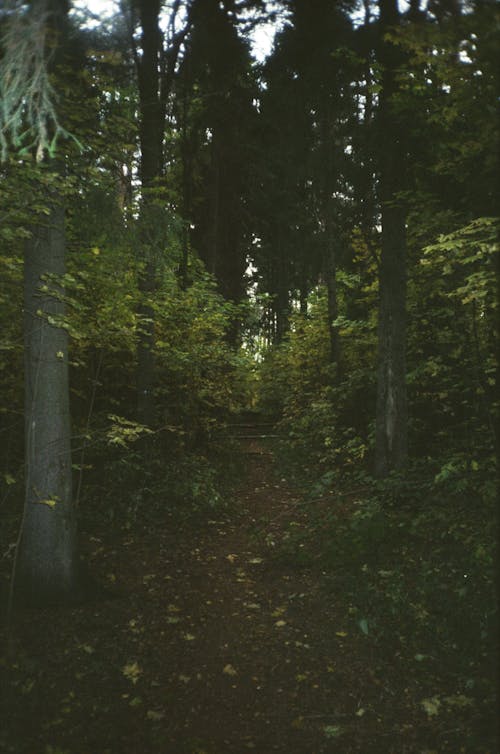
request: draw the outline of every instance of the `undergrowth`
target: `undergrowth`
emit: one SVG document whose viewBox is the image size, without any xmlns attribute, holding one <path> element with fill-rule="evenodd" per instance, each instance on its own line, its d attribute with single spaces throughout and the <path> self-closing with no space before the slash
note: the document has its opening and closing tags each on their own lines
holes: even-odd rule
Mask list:
<svg viewBox="0 0 500 754">
<path fill-rule="evenodd" d="M 115 454 L 107 464 L 100 463 L 96 473 L 87 480 L 82 508 L 82 523 L 85 528 L 93 528 L 100 519 L 102 524 L 116 522 L 127 529 L 140 524 L 148 525 L 172 514 L 179 523 L 204 517 L 214 511 L 227 509 L 230 503 L 230 491 L 241 472 L 239 455 L 229 441 L 215 442 L 210 449 L 202 448 L 174 456 L 168 459 L 156 452 L 145 465 L 141 449 Z"/>
<path fill-rule="evenodd" d="M 364 472 L 341 481 L 334 474 L 307 484 L 303 478 L 305 520 L 291 522 L 277 549 L 276 557 L 287 565 L 314 568 L 321 576 L 325 602 L 342 592 L 351 629 L 365 638 L 366 644 L 389 662 L 395 657 L 405 664 L 409 676 L 416 678 L 439 708 L 443 700 L 483 717 L 486 739 L 493 724 L 488 711 L 494 708 L 496 673 L 497 604 L 495 582 L 497 560 L 494 479 L 477 479 L 474 496 L 471 478 L 438 475 L 419 484 L 411 474 L 382 481 L 371 478 Z M 472 732 L 468 746 L 477 745 Z"/>
</svg>

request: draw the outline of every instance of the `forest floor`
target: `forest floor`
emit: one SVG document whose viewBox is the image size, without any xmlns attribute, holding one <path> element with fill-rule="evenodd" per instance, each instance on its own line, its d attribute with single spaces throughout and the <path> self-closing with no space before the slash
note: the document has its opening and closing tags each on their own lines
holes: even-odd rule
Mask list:
<svg viewBox="0 0 500 754">
<path fill-rule="evenodd" d="M 66 610 L 20 611 L 14 617 L 12 654 L 1 659 L 0 752 L 18 754 L 241 754 L 252 751 L 257 754 L 388 753 L 470 752 L 460 744 L 460 729 L 468 727 L 468 709 L 453 709 L 448 716 L 433 714 L 432 705 L 421 704 L 431 693 L 422 677 L 410 676 L 401 657 L 380 649 L 355 626 L 339 580 L 336 590 L 325 591 L 319 561 L 301 565 L 274 557 L 284 532 L 307 524 L 307 508 L 301 505 L 299 493 L 277 474 L 271 452 L 251 440 L 245 450 L 247 473 L 235 493 L 230 512 L 178 527 L 168 520 L 153 530 L 145 525 L 85 536 L 82 548 L 94 574 L 117 590 L 117 596 Z"/>
</svg>

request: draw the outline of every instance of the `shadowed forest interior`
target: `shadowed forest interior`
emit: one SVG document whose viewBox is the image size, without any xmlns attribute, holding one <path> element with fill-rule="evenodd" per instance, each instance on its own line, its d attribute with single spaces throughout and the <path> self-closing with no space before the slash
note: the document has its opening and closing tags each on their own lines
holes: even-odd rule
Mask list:
<svg viewBox="0 0 500 754">
<path fill-rule="evenodd" d="M 0 10 L 0 749 L 7 754 L 305 754 L 493 754 L 497 749 L 497 605 L 495 581 L 498 473 L 498 98 L 499 6 L 487 0 L 4 0 Z"/>
</svg>

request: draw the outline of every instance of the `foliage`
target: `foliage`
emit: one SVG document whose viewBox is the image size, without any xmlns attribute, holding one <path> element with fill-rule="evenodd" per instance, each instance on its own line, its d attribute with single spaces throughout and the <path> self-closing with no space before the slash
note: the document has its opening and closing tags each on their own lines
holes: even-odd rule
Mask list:
<svg viewBox="0 0 500 754">
<path fill-rule="evenodd" d="M 141 320 L 137 313 L 137 261 L 131 250 L 108 247 L 93 247 L 79 257 L 80 266 L 67 275 L 66 286 L 69 308 L 67 326 L 72 338 L 74 414 L 87 438 L 87 463 L 97 464 L 97 475 L 105 457 L 113 473 L 113 482 L 105 492 L 114 511 L 117 494 L 125 489 L 136 507 L 140 499 L 157 508 L 167 498 L 167 507 L 182 499 L 186 507 L 200 506 L 203 496 L 211 506 L 221 498 L 215 480 L 217 475 L 206 457 L 207 450 L 222 427 L 228 412 L 244 400 L 244 387 L 239 375 L 245 368 L 245 362 L 228 347 L 225 335 L 233 312 L 221 299 L 209 277 L 203 274 L 186 290 L 181 289 L 171 267 L 165 266 L 152 304 L 156 321 L 156 342 L 157 382 L 155 390 L 158 421 L 150 440 L 152 453 L 150 468 L 145 467 L 138 452 L 131 445 L 146 431 L 130 419 L 131 388 L 136 378 L 135 344 Z M 108 415 L 120 415 L 110 425 Z"/>
<path fill-rule="evenodd" d="M 324 561 L 334 579 L 341 573 L 351 601 L 353 620 L 365 622 L 360 628 L 376 642 L 386 643 L 392 637 L 391 651 L 403 652 L 409 661 L 417 655 L 427 658 L 429 667 L 441 664 L 458 676 L 457 687 L 464 691 L 473 689 L 479 696 L 486 691 L 483 685 L 490 676 L 488 665 L 496 629 L 496 610 L 493 585 L 495 550 L 492 502 L 486 503 L 487 509 L 471 510 L 457 496 L 452 502 L 442 505 L 439 487 L 424 499 L 420 497 L 421 511 L 416 515 L 414 509 L 383 505 L 380 498 L 361 498 L 354 502 L 352 514 L 346 519 L 331 512 L 327 531 L 322 535 Z M 454 509 L 454 521 L 450 523 L 450 506 Z"/>
<path fill-rule="evenodd" d="M 480 702 L 494 693 L 490 663 L 497 623 L 494 585 L 496 548 L 494 532 L 497 473 L 495 448 L 498 411 L 496 384 L 498 220 L 479 217 L 419 248 L 420 235 L 412 235 L 409 295 L 408 379 L 412 460 L 404 472 L 379 480 L 371 477 L 372 415 L 367 397 L 373 394 L 374 323 L 369 318 L 350 321 L 343 312 L 366 310 L 374 291 L 368 274 L 355 297 L 344 288 L 339 319 L 347 378 L 340 382 L 327 360 L 327 328 L 325 296 L 320 292 L 306 319 L 298 319 L 285 343 L 270 353 L 263 364 L 261 394 L 264 406 L 282 410 L 282 447 L 280 455 L 283 468 L 302 482 L 310 522 L 305 528 L 291 524 L 275 555 L 286 563 L 309 567 L 319 562 L 327 595 L 342 586 L 350 603 L 352 624 L 379 651 L 402 658 L 412 672 L 448 678 L 460 694 Z"/>
<path fill-rule="evenodd" d="M 54 30 L 61 19 L 53 19 L 46 2 L 36 2 L 27 11 L 15 0 L 7 3 L 9 15 L 0 28 L 0 46 L 3 51 L 0 62 L 0 158 L 5 161 L 12 148 L 20 155 L 25 155 L 34 150 L 37 160 L 42 160 L 47 152 L 53 158 L 59 138 L 72 136 L 61 124 L 57 110 L 57 96 L 50 75 L 50 60 L 54 55 Z"/>
<path fill-rule="evenodd" d="M 441 236 L 436 243 L 427 247 L 415 271 L 410 308 L 412 319 L 409 349 L 409 369 L 408 380 L 414 415 L 416 453 L 441 458 L 443 467 L 456 454 L 458 465 L 467 458 L 466 468 L 489 469 L 497 440 L 498 404 L 496 393 L 497 292 L 496 273 L 498 254 L 496 239 L 498 222 L 487 218 L 480 218 L 450 234 Z"/>
<path fill-rule="evenodd" d="M 69 333 L 75 491 L 84 531 L 111 536 L 116 529 L 143 530 L 145 549 L 161 528 L 171 537 L 180 523 L 217 525 L 220 511 L 230 520 L 229 487 L 244 474 L 242 456 L 227 437 L 226 426 L 241 409 L 257 410 L 276 423 L 281 437 L 277 454 L 286 475 L 301 485 L 305 496 L 289 508 L 307 523 L 290 522 L 275 555 L 281 564 L 310 568 L 310 581 L 324 589 L 317 610 L 340 593 L 348 597 L 350 628 L 368 654 L 396 657 L 430 689 L 435 676 L 446 676 L 456 692 L 443 701 L 429 690 L 418 711 L 435 718 L 442 703 L 462 709 L 492 695 L 490 663 L 496 626 L 494 580 L 498 434 L 498 222 L 494 186 L 496 179 L 496 11 L 491 3 L 471 3 L 453 17 L 450 3 L 430 3 L 413 19 L 414 2 L 386 38 L 399 60 L 391 111 L 405 124 L 404 190 L 393 197 L 405 209 L 408 244 L 407 349 L 410 461 L 405 469 L 382 480 L 372 478 L 376 392 L 376 355 L 382 207 L 377 206 L 380 118 L 376 116 L 384 74 L 378 21 L 356 25 L 345 4 L 287 2 L 288 19 L 265 66 L 253 66 L 248 42 L 237 29 L 238 15 L 263 7 L 258 1 L 231 11 L 231 3 L 175 3 L 162 62 L 163 85 L 158 94 L 162 162 L 148 188 L 141 186 L 139 95 L 131 61 L 146 56 L 139 34 L 125 39 L 122 17 L 109 35 L 73 29 L 70 50 L 53 60 L 45 1 L 28 5 L 12 0 L 0 21 L 0 324 L 0 447 L 0 494 L 6 523 L 2 548 L 11 559 L 21 510 L 23 476 L 22 301 L 23 243 L 51 215 L 47 196 L 57 194 L 66 211 L 67 262 L 65 275 L 40 279 L 40 291 L 65 300 L 66 314 L 48 321 Z M 152 335 L 154 418 L 148 427 L 137 421 L 138 345 Z M 185 543 L 190 568 L 237 563 L 236 590 L 244 582 L 243 555 L 218 551 L 212 562 L 200 554 L 209 537 L 204 530 L 199 549 Z M 348 729 L 321 715 L 322 737 L 334 739 Z M 132 654 L 120 664 L 126 679 L 141 683 Z M 286 518 L 280 509 L 271 523 L 270 543 Z M 244 673 L 236 660 L 220 668 L 226 677 Z M 278 632 L 288 625 L 279 606 L 271 616 Z M 178 33 L 173 18 L 185 10 L 185 27 Z M 339 337 L 339 354 L 332 353 L 332 330 Z M 147 719 L 158 724 L 162 713 L 149 709 Z M 287 652 L 308 646 L 298 641 L 285 644 Z M 258 502 L 251 489 L 242 507 Z M 261 610 L 253 599 L 244 608 Z"/>
<path fill-rule="evenodd" d="M 329 362 L 329 342 L 326 291 L 321 286 L 311 301 L 308 317 L 297 315 L 293 322 L 291 333 L 282 345 L 268 353 L 262 367 L 260 393 L 263 409 L 282 416 L 280 426 L 284 439 L 281 449 L 282 456 L 287 459 L 287 469 L 299 480 L 326 475 L 331 483 L 334 472 L 348 473 L 363 464 L 370 451 L 370 410 L 374 402 L 374 378 L 372 367 L 375 344 L 374 322 L 370 319 L 351 319 L 341 313 L 337 321 L 343 346 L 343 356 L 346 378 L 340 381 L 335 378 L 335 366 Z M 371 286 L 362 286 L 356 294 L 358 303 L 372 296 Z M 349 279 L 343 290 L 342 308 L 346 312 L 347 304 L 346 297 L 352 293 Z"/>
<path fill-rule="evenodd" d="M 409 306 L 408 381 L 410 404 L 412 456 L 421 479 L 431 478 L 463 492 L 474 489 L 490 496 L 494 478 L 498 402 L 496 394 L 496 352 L 497 332 L 496 273 L 498 250 L 496 239 L 498 222 L 490 218 L 478 219 L 429 245 L 412 268 L 409 284 Z M 321 289 L 306 318 L 297 316 L 290 335 L 284 344 L 267 355 L 262 367 L 260 388 L 262 404 L 268 411 L 281 413 L 285 455 L 294 474 L 326 479 L 326 487 L 340 476 L 370 470 L 374 392 L 374 319 L 350 319 L 342 312 L 338 318 L 346 378 L 339 382 L 335 377 L 335 370 L 328 364 L 327 317 L 325 297 Z M 343 285 L 342 311 L 364 311 L 374 292 L 369 277 L 357 293 Z"/>
</svg>

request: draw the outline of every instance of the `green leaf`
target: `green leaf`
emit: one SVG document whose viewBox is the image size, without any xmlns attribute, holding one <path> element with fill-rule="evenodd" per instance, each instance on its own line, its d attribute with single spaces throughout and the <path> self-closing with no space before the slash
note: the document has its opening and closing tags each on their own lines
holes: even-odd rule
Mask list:
<svg viewBox="0 0 500 754">
<path fill-rule="evenodd" d="M 424 709 L 428 717 L 437 716 L 441 705 L 440 699 L 436 696 L 422 700 L 420 704 Z"/>
<path fill-rule="evenodd" d="M 363 618 L 358 623 L 359 626 L 361 630 L 365 635 L 369 635 L 368 623 L 367 619 Z"/>
<path fill-rule="evenodd" d="M 139 677 L 142 673 L 142 669 L 140 667 L 137 662 L 132 662 L 125 665 L 122 669 L 123 675 L 135 685 L 138 681 Z"/>
<path fill-rule="evenodd" d="M 326 738 L 331 739 L 336 738 L 342 735 L 343 731 L 341 727 L 337 725 L 328 725 L 323 727 L 323 731 Z"/>
<path fill-rule="evenodd" d="M 52 509 L 54 509 L 57 504 L 58 501 L 53 499 L 45 499 L 37 501 L 40 504 L 42 504 L 47 506 Z"/>
</svg>

